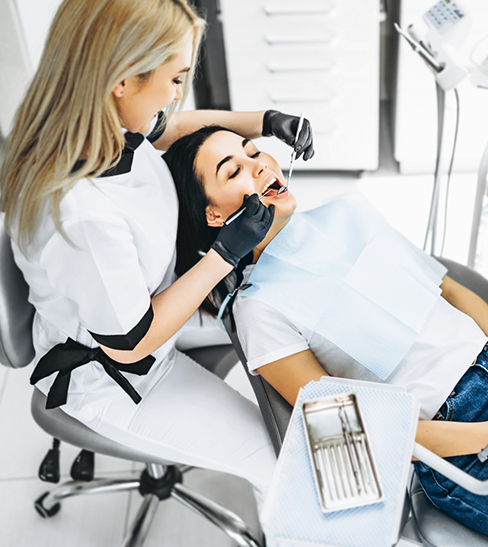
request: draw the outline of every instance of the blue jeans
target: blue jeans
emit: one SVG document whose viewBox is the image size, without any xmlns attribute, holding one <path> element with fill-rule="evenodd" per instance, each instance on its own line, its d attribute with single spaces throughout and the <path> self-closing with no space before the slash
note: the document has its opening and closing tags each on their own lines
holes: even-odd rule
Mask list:
<svg viewBox="0 0 488 547">
<path fill-rule="evenodd" d="M 473 494 L 462 488 L 421 462 L 414 462 L 415 470 L 419 481 L 425 493 L 434 505 L 463 524 L 484 534 L 488 535 L 488 497 Z M 479 355 L 475 364 L 470 367 L 460 380 L 433 419 L 437 420 L 461 422 L 473 422 L 488 421 L 488 343 Z M 449 457 L 445 459 L 480 480 L 488 480 L 488 462 L 481 463 L 476 454 L 461 456 Z"/>
</svg>

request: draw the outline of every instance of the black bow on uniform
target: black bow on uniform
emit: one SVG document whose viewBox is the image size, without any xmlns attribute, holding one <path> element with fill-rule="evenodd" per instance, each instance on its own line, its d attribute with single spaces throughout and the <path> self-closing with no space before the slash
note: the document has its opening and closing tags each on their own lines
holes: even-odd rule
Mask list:
<svg viewBox="0 0 488 547">
<path fill-rule="evenodd" d="M 56 345 L 45 355 L 39 361 L 30 379 L 32 385 L 58 371 L 57 377 L 51 387 L 47 398 L 46 409 L 52 409 L 66 404 L 71 371 L 92 361 L 96 361 L 101 364 L 107 373 L 133 400 L 137 404 L 141 401 L 141 397 L 126 378 L 119 371 L 142 375 L 146 375 L 155 361 L 154 357 L 150 355 L 139 361 L 129 364 L 121 364 L 107 356 L 100 347 L 90 348 L 69 338 L 65 343 Z"/>
</svg>

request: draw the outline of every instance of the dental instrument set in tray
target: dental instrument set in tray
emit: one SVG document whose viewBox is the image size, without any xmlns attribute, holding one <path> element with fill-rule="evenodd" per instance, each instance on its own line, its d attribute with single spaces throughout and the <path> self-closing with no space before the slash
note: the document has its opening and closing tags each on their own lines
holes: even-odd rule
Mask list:
<svg viewBox="0 0 488 547">
<path fill-rule="evenodd" d="M 382 491 L 355 393 L 336 395 L 305 402 L 302 407 L 303 422 L 313 473 L 322 511 L 325 513 L 380 502 L 383 498 Z"/>
<path fill-rule="evenodd" d="M 401 387 L 340 378 L 324 377 L 320 381 L 310 382 L 300 390 L 281 449 L 277 464 L 261 515 L 261 519 L 268 547 L 310 547 L 314 545 L 325 547 L 390 547 L 398 542 L 403 516 L 404 503 L 419 412 L 418 402 Z M 324 483 L 317 483 L 317 475 Z"/>
</svg>

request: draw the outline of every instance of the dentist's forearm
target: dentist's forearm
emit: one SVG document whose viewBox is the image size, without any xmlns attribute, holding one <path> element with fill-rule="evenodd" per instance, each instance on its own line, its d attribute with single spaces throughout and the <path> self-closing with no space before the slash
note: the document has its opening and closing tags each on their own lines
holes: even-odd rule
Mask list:
<svg viewBox="0 0 488 547">
<path fill-rule="evenodd" d="M 176 113 L 171 117 L 163 134 L 154 144 L 155 147 L 162 150 L 167 150 L 172 143 L 179 138 L 200 128 L 207 125 L 220 125 L 250 139 L 256 138 L 262 135 L 263 121 L 264 111 L 254 112 L 237 112 L 214 110 L 196 110 L 198 111 L 182 112 Z"/>
<path fill-rule="evenodd" d="M 113 359 L 121 363 L 133 363 L 142 359 L 149 355 L 162 345 L 178 331 L 200 306 L 203 301 L 216 285 L 221 280 L 234 268 L 222 259 L 218 253 L 211 249 L 195 266 L 164 291 L 153 297 L 151 301 L 154 314 L 154 318 L 148 331 L 144 337 L 133 350 L 115 350 L 102 345 L 103 351 Z"/>
</svg>

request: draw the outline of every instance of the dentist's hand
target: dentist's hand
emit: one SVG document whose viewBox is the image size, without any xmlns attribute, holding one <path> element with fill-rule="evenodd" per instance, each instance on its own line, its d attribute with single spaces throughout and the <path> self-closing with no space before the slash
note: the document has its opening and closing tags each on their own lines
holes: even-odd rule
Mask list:
<svg viewBox="0 0 488 547">
<path fill-rule="evenodd" d="M 263 119 L 263 128 L 262 135 L 266 137 L 269 136 L 275 136 L 290 146 L 294 146 L 297 160 L 302 154 L 305 161 L 311 158 L 314 154 L 312 129 L 309 120 L 304 119 L 302 128 L 296 142 L 295 138 L 298 127 L 299 117 L 285 114 L 275 110 L 269 110 L 265 112 Z"/>
<path fill-rule="evenodd" d="M 245 256 L 257 245 L 263 240 L 272 224 L 274 216 L 274 204 L 268 208 L 260 202 L 257 194 L 244 196 L 243 204 L 231 217 L 240 211 L 244 209 L 243 213 L 238 216 L 229 225 L 223 224 L 215 241 L 211 246 L 225 261 L 229 263 L 235 268 L 241 259 Z"/>
</svg>

